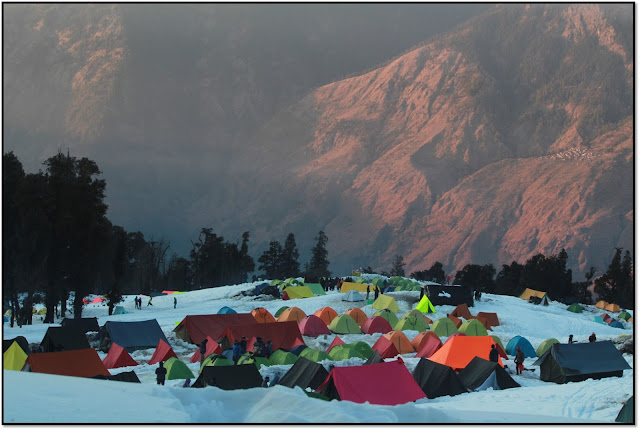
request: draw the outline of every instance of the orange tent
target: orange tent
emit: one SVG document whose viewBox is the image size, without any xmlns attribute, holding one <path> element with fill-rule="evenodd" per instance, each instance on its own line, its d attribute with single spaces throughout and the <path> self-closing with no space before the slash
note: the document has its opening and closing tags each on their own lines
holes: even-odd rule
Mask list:
<svg viewBox="0 0 640 430">
<path fill-rule="evenodd" d="M 276 322 L 276 320 L 270 312 L 264 308 L 260 307 L 254 309 L 249 313 L 251 313 L 258 323 L 272 323 Z"/>
<path fill-rule="evenodd" d="M 334 318 L 338 316 L 338 314 L 335 310 L 330 307 L 322 307 L 315 312 L 314 315 L 318 317 L 328 326 Z"/>
<path fill-rule="evenodd" d="M 118 345 L 114 343 L 112 343 L 108 353 L 103 362 L 107 369 L 132 366 L 137 366 L 138 364 L 130 355 L 125 349 Z"/>
<path fill-rule="evenodd" d="M 432 361 L 449 366 L 455 370 L 463 369 L 468 365 L 475 356 L 488 360 L 491 347 L 495 342 L 490 336 L 455 336 L 448 339 L 439 350 L 434 353 L 429 359 Z M 501 358 L 499 356 L 498 363 L 503 366 Z"/>
<path fill-rule="evenodd" d="M 150 360 L 147 364 L 151 365 L 166 361 L 172 357 L 177 357 L 177 356 L 169 344 L 160 339 L 156 349 Z"/>
<path fill-rule="evenodd" d="M 450 314 L 449 316 L 448 314 L 448 318 L 455 324 L 456 328 L 459 328 L 462 324 L 462 320 L 461 320 L 455 316 L 454 316 Z"/>
<path fill-rule="evenodd" d="M 404 354 L 412 352 L 415 352 L 415 350 L 411 343 L 406 336 L 402 331 L 390 331 L 383 336 L 393 343 L 399 353 L 400 354 Z"/>
<path fill-rule="evenodd" d="M 466 303 L 462 303 L 457 306 L 450 314 L 452 316 L 460 318 L 461 317 L 467 319 L 471 319 L 471 314 L 468 308 Z"/>
<path fill-rule="evenodd" d="M 294 321 L 299 324 L 303 319 L 307 316 L 306 313 L 299 308 L 294 306 L 287 309 L 283 311 L 280 315 L 277 320 L 278 322 L 289 321 Z"/>
<path fill-rule="evenodd" d="M 352 308 L 348 310 L 344 313 L 350 316 L 357 322 L 360 327 L 366 322 L 368 318 L 366 314 L 361 309 L 357 308 Z"/>
<path fill-rule="evenodd" d="M 415 336 L 411 342 L 412 345 L 416 351 L 420 351 L 420 350 L 427 340 L 430 337 L 434 338 L 440 341 L 440 338 L 433 332 L 428 330 L 426 331 L 420 332 L 419 334 Z"/>
<path fill-rule="evenodd" d="M 604 309 L 609 311 L 612 312 L 619 312 L 620 310 L 620 309 L 619 305 L 612 303 L 611 303 L 606 306 L 605 307 Z"/>
<path fill-rule="evenodd" d="M 484 312 L 478 312 L 477 317 L 485 318 L 487 320 L 489 325 L 493 327 L 498 326 L 500 326 L 500 323 L 498 317 L 496 313 Z"/>
<path fill-rule="evenodd" d="M 609 303 L 603 300 L 599 300 L 595 305 L 595 307 L 602 309 L 605 309 L 606 307 Z"/>
<path fill-rule="evenodd" d="M 95 349 L 88 349 L 32 354 L 27 357 L 23 370 L 39 373 L 53 374 L 66 376 L 87 377 L 92 377 L 98 375 L 110 376 L 109 372 L 99 357 Z"/>
</svg>

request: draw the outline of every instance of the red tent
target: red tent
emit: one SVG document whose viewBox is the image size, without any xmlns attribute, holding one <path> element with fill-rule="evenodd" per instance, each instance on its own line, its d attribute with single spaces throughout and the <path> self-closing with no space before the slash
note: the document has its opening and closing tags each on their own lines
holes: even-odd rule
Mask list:
<svg viewBox="0 0 640 430">
<path fill-rule="evenodd" d="M 84 298 L 82 300 L 84 305 L 85 304 L 89 304 L 90 302 L 88 299 Z"/>
<path fill-rule="evenodd" d="M 108 353 L 103 362 L 106 368 L 108 369 L 131 366 L 137 366 L 138 364 L 130 355 L 124 348 L 114 343 L 112 343 Z"/>
<path fill-rule="evenodd" d="M 287 291 L 283 292 L 282 296 L 282 300 L 290 300 L 290 299 L 287 292 L 285 292 Z"/>
<path fill-rule="evenodd" d="M 383 359 L 388 358 L 392 358 L 400 354 L 394 344 L 387 337 L 381 336 L 375 343 L 372 347 L 372 349 L 378 352 Z"/>
<path fill-rule="evenodd" d="M 441 343 L 440 338 L 433 332 L 428 330 L 426 331 L 420 332 L 419 334 L 414 337 L 411 341 L 412 346 L 414 347 L 416 351 L 420 351 L 420 350 L 426 341 L 428 337 L 432 337 L 436 339 Z"/>
<path fill-rule="evenodd" d="M 171 357 L 177 357 L 177 356 L 169 344 L 160 339 L 158 343 L 157 347 L 151 359 L 148 364 L 152 365 L 158 363 L 162 361 L 167 361 Z"/>
<path fill-rule="evenodd" d="M 384 362 L 362 366 L 334 367 L 329 375 L 316 391 L 325 395 L 331 399 L 337 399 L 359 403 L 368 402 L 372 404 L 387 405 L 396 405 L 411 402 L 425 397 L 424 393 L 405 366 L 402 360 Z"/>
<path fill-rule="evenodd" d="M 327 349 L 326 351 L 327 355 L 331 350 L 334 347 L 343 344 L 345 344 L 345 342 L 336 335 L 334 339 Z"/>
<path fill-rule="evenodd" d="M 190 315 L 188 314 L 174 330 L 178 338 L 198 345 L 208 336 L 214 339 L 220 339 L 221 335 L 227 327 L 239 325 L 256 324 L 254 316 L 249 313 L 237 313 L 235 314 Z"/>
<path fill-rule="evenodd" d="M 257 323 L 254 319 L 252 324 L 232 326 L 224 330 L 218 339 L 226 337 L 232 345 L 235 340 L 240 340 L 242 336 L 246 336 L 248 340 L 254 337 L 261 337 L 264 342 L 268 339 L 272 340 L 273 350 L 281 349 L 288 350 L 296 346 L 305 344 L 299 329 L 298 323 L 294 321 L 290 321 L 271 323 Z M 247 343 L 247 350 L 252 351 L 252 343 Z"/>
<path fill-rule="evenodd" d="M 29 354 L 26 361 L 24 370 L 32 372 L 81 377 L 92 377 L 98 375 L 110 376 L 109 372 L 99 357 L 95 349 L 88 349 L 43 353 Z"/>
<path fill-rule="evenodd" d="M 104 302 L 104 299 L 101 297 L 97 297 L 93 299 L 93 301 L 89 302 L 93 304 L 95 303 L 99 303 Z"/>
<path fill-rule="evenodd" d="M 316 337 L 320 335 L 326 334 L 330 334 L 330 331 L 325 323 L 322 319 L 315 315 L 309 315 L 302 320 L 299 324 L 299 329 L 301 334 L 312 337 Z"/>
<path fill-rule="evenodd" d="M 461 326 L 462 322 L 462 320 L 450 314 L 448 317 L 451 321 L 453 321 L 456 327 L 457 328 L 459 328 Z"/>
<path fill-rule="evenodd" d="M 372 316 L 365 321 L 361 328 L 362 332 L 366 334 L 382 333 L 384 334 L 389 332 L 393 330 L 391 326 L 387 320 L 380 316 Z"/>
<path fill-rule="evenodd" d="M 423 358 L 429 358 L 442 347 L 442 343 L 438 337 L 429 336 L 425 336 L 422 346 L 418 351 L 416 357 Z"/>
<path fill-rule="evenodd" d="M 205 358 L 212 354 L 222 354 L 222 348 L 214 339 L 207 335 L 207 343 L 206 347 Z M 199 347 L 189 360 L 193 363 L 201 361 L 201 356 Z"/>
<path fill-rule="evenodd" d="M 486 318 L 489 325 L 492 326 L 499 326 L 500 324 L 498 317 L 496 313 L 482 312 L 478 312 L 477 317 L 479 317 Z"/>
</svg>

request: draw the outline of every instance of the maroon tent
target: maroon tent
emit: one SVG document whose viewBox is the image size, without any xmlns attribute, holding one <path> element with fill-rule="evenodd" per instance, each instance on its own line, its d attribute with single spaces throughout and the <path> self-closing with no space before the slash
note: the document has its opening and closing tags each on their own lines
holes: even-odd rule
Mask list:
<svg viewBox="0 0 640 430">
<path fill-rule="evenodd" d="M 255 324 L 256 321 L 253 315 L 249 313 L 238 313 L 234 314 L 191 315 L 187 315 L 174 330 L 178 338 L 198 345 L 208 336 L 214 339 L 219 339 L 226 328 L 238 325 Z"/>
<path fill-rule="evenodd" d="M 294 321 L 290 321 L 271 323 L 257 323 L 253 318 L 253 323 L 245 325 L 236 325 L 225 329 L 218 339 L 226 337 L 232 345 L 235 340 L 240 340 L 242 336 L 246 336 L 248 340 L 254 337 L 261 337 L 263 341 L 270 339 L 273 346 L 273 351 L 280 349 L 288 350 L 296 346 L 305 344 L 299 329 L 298 323 Z M 247 351 L 252 351 L 252 343 L 247 343 Z"/>
<path fill-rule="evenodd" d="M 299 329 L 301 333 L 306 336 L 315 337 L 322 335 L 331 333 L 324 321 L 316 315 L 309 315 L 299 322 Z"/>
<path fill-rule="evenodd" d="M 316 391 L 332 399 L 362 403 L 368 402 L 372 404 L 387 405 L 396 405 L 411 402 L 425 397 L 424 393 L 405 366 L 402 360 L 384 362 L 362 366 L 334 367 L 329 375 Z"/>
<path fill-rule="evenodd" d="M 361 328 L 362 332 L 366 334 L 382 333 L 385 334 L 393 330 L 391 326 L 387 320 L 380 316 L 372 316 L 365 321 Z"/>
</svg>

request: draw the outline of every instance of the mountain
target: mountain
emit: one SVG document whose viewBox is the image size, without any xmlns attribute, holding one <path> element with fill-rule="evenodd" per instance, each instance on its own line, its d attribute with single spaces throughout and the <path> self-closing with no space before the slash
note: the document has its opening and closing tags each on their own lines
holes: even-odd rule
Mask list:
<svg viewBox="0 0 640 430">
<path fill-rule="evenodd" d="M 394 254 L 404 255 L 407 272 L 426 269 L 438 260 L 451 272 L 469 263 L 501 265 L 567 249 L 570 266 L 579 272 L 592 266 L 605 271 L 616 245 L 633 250 L 633 92 L 633 17 L 631 5 L 578 4 L 426 5 L 127 5 L 5 5 L 4 150 L 14 150 L 29 170 L 61 147 L 97 160 L 108 183 L 109 218 L 127 228 L 186 242 L 206 226 L 230 239 L 249 229 L 252 248 L 258 256 L 272 240 L 281 240 L 294 231 L 304 260 L 318 230 L 327 232 L 331 270 L 343 271 L 362 265 L 389 271 Z"/>
</svg>

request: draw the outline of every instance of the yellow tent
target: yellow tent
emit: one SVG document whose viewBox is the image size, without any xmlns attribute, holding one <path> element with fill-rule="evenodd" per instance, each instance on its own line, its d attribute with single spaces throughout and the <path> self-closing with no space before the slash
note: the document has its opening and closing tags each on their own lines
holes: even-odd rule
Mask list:
<svg viewBox="0 0 640 430">
<path fill-rule="evenodd" d="M 378 299 L 373 303 L 372 308 L 380 310 L 388 309 L 395 313 L 399 311 L 398 305 L 392 297 L 383 294 L 378 297 Z"/>
<path fill-rule="evenodd" d="M 4 352 L 3 357 L 3 366 L 5 370 L 14 370 L 21 371 L 27 359 L 27 355 L 22 349 L 19 345 L 15 340 L 8 349 Z"/>
<path fill-rule="evenodd" d="M 526 288 L 522 295 L 520 297 L 521 299 L 526 300 L 528 301 L 532 295 L 539 298 L 544 299 L 548 293 L 540 291 L 527 288 Z"/>
<path fill-rule="evenodd" d="M 284 292 L 287 292 L 288 297 L 291 299 L 305 298 L 314 297 L 313 293 L 308 286 L 289 286 L 284 289 Z"/>
<path fill-rule="evenodd" d="M 423 295 L 422 299 L 421 299 L 416 308 L 416 309 L 420 311 L 420 312 L 427 313 L 430 311 L 435 313 L 435 309 L 433 305 L 427 296 L 428 295 Z"/>
<path fill-rule="evenodd" d="M 367 288 L 367 284 L 362 284 L 351 282 L 343 282 L 342 286 L 340 291 L 343 293 L 353 290 L 366 293 Z M 370 285 L 370 292 L 374 291 L 375 287 L 374 285 Z"/>
<path fill-rule="evenodd" d="M 601 300 L 595 304 L 595 307 L 602 309 L 605 309 L 609 304 L 609 303 L 603 300 Z"/>
</svg>

